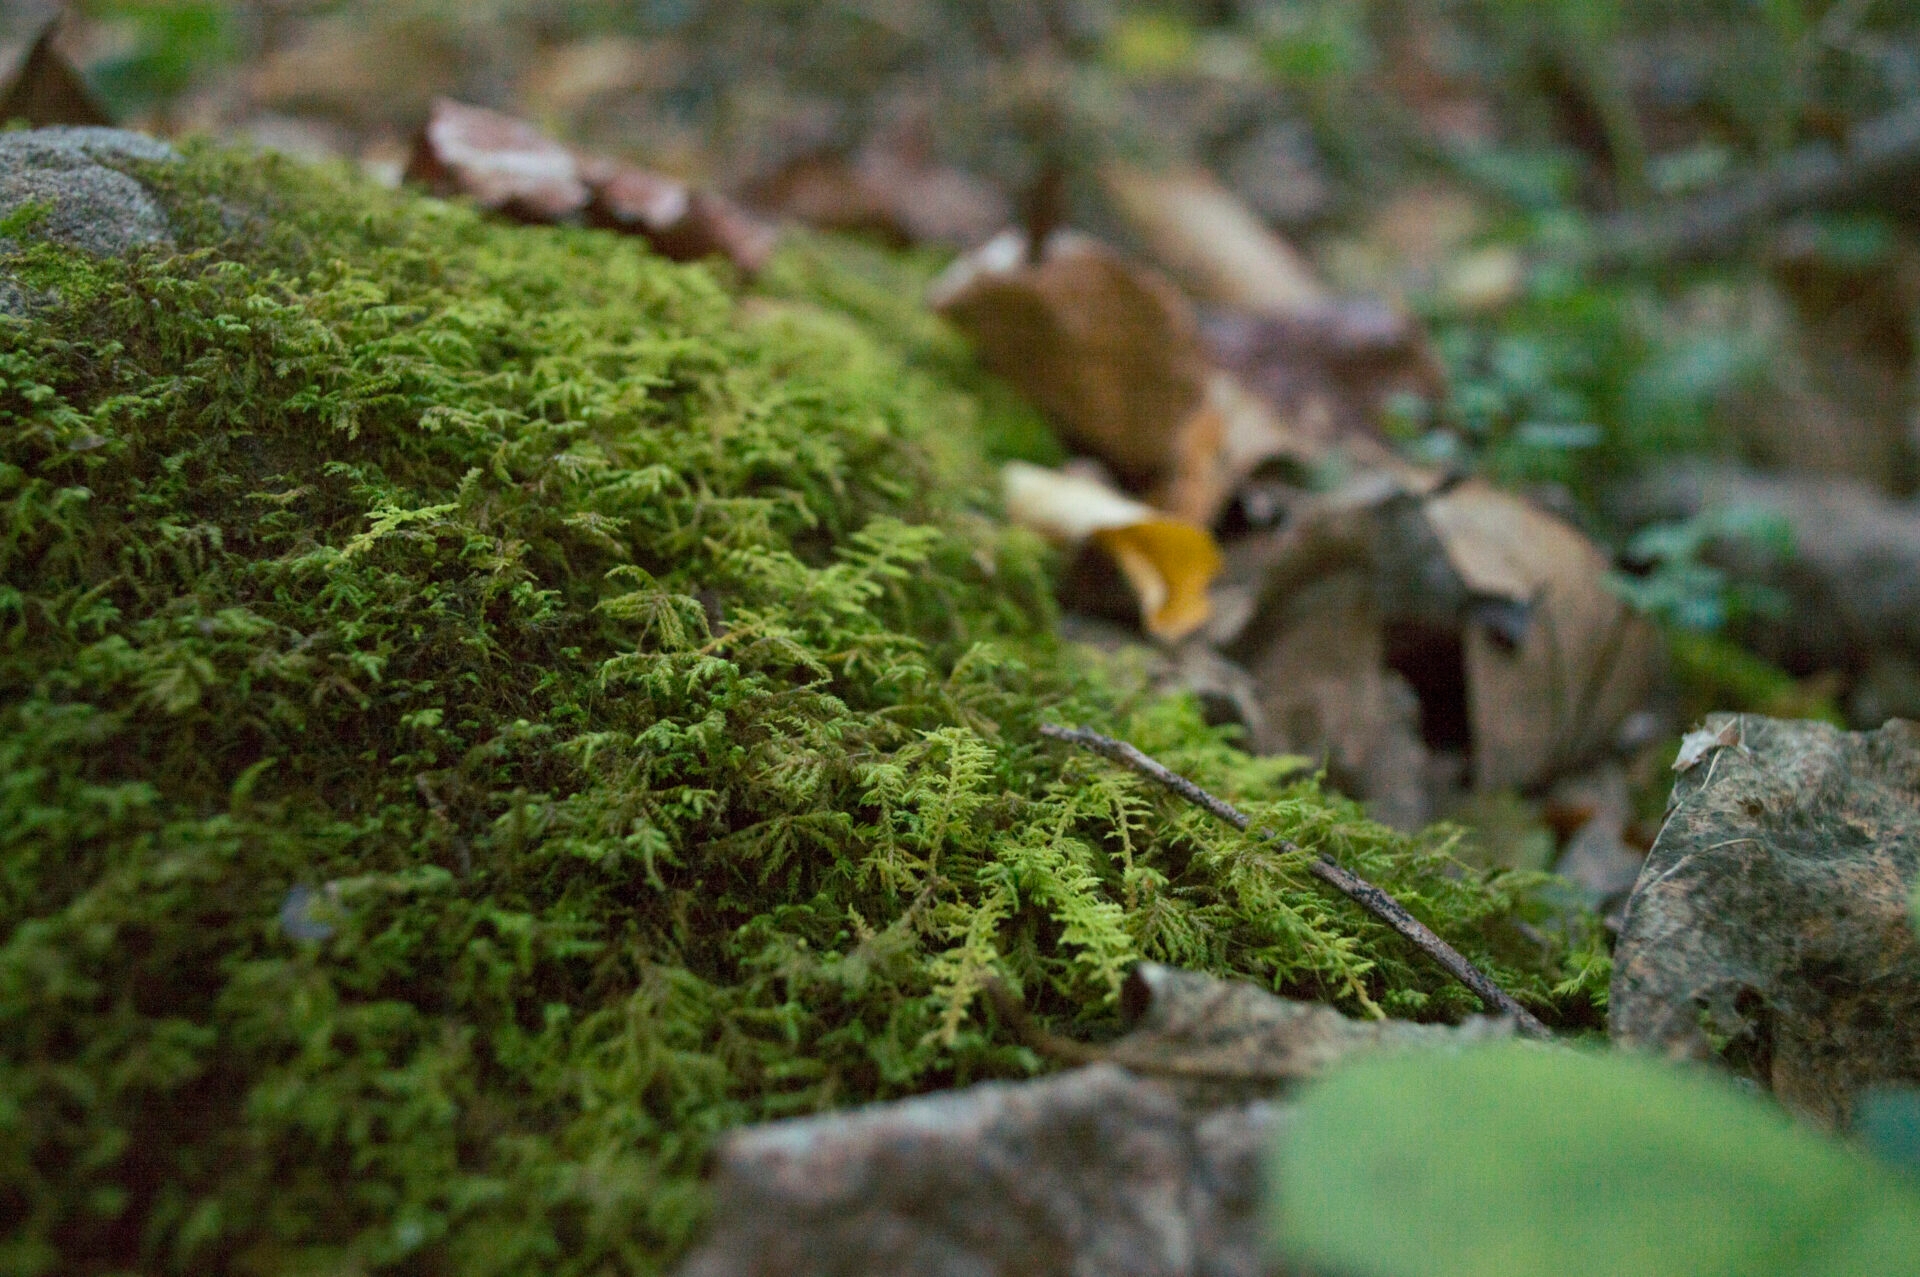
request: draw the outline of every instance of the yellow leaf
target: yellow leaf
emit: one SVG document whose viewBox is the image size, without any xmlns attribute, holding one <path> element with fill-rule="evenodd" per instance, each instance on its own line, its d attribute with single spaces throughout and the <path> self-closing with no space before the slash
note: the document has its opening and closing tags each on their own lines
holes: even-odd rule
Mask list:
<svg viewBox="0 0 1920 1277">
<path fill-rule="evenodd" d="M 1074 545 L 1090 540 L 1113 559 L 1139 601 L 1143 627 L 1156 638 L 1171 642 L 1187 636 L 1204 623 L 1212 611 L 1207 589 L 1222 568 L 1222 556 L 1210 533 L 1200 526 L 1169 516 L 1094 479 L 1016 462 L 1002 470 L 1008 517 L 1060 544 Z"/>
</svg>

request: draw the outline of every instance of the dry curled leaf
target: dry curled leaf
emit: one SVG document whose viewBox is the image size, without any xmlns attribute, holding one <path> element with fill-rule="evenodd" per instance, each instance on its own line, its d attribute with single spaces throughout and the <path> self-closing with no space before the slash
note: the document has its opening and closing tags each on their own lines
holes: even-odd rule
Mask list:
<svg viewBox="0 0 1920 1277">
<path fill-rule="evenodd" d="M 680 262 L 722 255 L 747 274 L 759 270 L 774 251 L 777 233 L 724 197 L 650 170 L 572 151 L 525 122 L 493 111 L 438 98 L 415 146 L 405 175 L 441 195 L 466 195 L 488 210 L 540 224 L 584 218 L 597 226 L 643 235 L 662 256 Z"/>
<path fill-rule="evenodd" d="M 1532 785 L 1603 750 L 1619 723 L 1645 698 L 1652 681 L 1659 643 L 1654 629 L 1606 586 L 1610 565 L 1605 555 L 1579 531 L 1522 499 L 1480 481 L 1469 481 L 1426 500 L 1425 516 L 1474 603 L 1463 637 L 1477 789 Z"/>
<path fill-rule="evenodd" d="M 1010 520 L 1067 546 L 1091 541 L 1111 558 L 1134 592 L 1144 628 L 1155 637 L 1170 641 L 1185 637 L 1204 623 L 1211 611 L 1206 589 L 1221 567 L 1221 554 L 1206 529 L 1168 516 L 1093 479 L 1016 462 L 1003 470 L 1004 495 Z"/>
<path fill-rule="evenodd" d="M 1008 230 L 956 262 L 932 287 L 930 303 L 969 335 L 986 367 L 1005 377 L 1053 419 L 1069 443 L 1102 459 L 1130 482 L 1149 483 L 1173 468 L 1180 431 L 1204 399 L 1209 368 L 1199 344 L 1192 310 L 1171 283 L 1087 236 L 1063 230 L 1048 236 L 1038 263 L 1030 261 L 1025 236 Z"/>
<path fill-rule="evenodd" d="M 1272 232 L 1240 199 L 1201 169 L 1190 169 L 1160 175 L 1123 164 L 1103 170 L 1104 184 L 1123 220 L 1152 258 L 1167 269 L 1201 301 L 1259 314 L 1288 315 L 1325 308 L 1331 299 L 1307 262 L 1289 245 Z"/>
<path fill-rule="evenodd" d="M 1445 392 L 1446 379 L 1418 324 L 1398 308 L 1375 299 L 1354 298 L 1325 303 L 1287 315 L 1211 312 L 1202 317 L 1202 333 L 1209 356 L 1269 403 L 1290 434 L 1321 445 L 1339 443 L 1371 464 L 1384 460 L 1385 449 L 1375 444 L 1388 403 L 1406 395 L 1435 401 Z"/>
<path fill-rule="evenodd" d="M 590 224 L 644 235 L 657 252 L 674 261 L 690 261 L 722 255 L 749 275 L 764 266 L 776 247 L 777 232 L 726 198 L 650 170 L 592 159 L 583 164 L 583 171 L 593 194 L 586 213 Z"/>
<path fill-rule="evenodd" d="M 1264 714 L 1288 749 L 1319 758 L 1335 782 L 1366 799 L 1372 816 L 1396 828 L 1420 828 L 1434 816 L 1425 791 L 1425 752 L 1420 738 L 1420 703 L 1406 680 L 1387 665 L 1386 628 L 1372 579 L 1362 572 L 1334 572 L 1293 593 L 1269 612 L 1273 635 L 1249 661 Z"/>
<path fill-rule="evenodd" d="M 1234 375 L 1216 369 L 1206 380 L 1205 397 L 1178 429 L 1168 469 L 1149 494 L 1156 506 L 1193 523 L 1210 527 L 1253 473 L 1268 462 L 1285 461 L 1297 470 L 1307 469 L 1326 454 L 1319 441 L 1302 435 L 1276 414 L 1265 400 L 1247 390 Z"/>
<path fill-rule="evenodd" d="M 1522 500 L 1476 480 L 1448 486 L 1426 472 L 1381 470 L 1354 477 L 1341 491 L 1300 497 L 1280 530 L 1235 543 L 1220 593 L 1228 599 L 1245 590 L 1255 601 L 1241 625 L 1215 635 L 1255 673 L 1269 723 L 1288 749 L 1325 757 L 1334 776 L 1399 824 L 1431 817 L 1420 801 L 1423 785 L 1452 786 L 1454 771 L 1471 768 L 1471 788 L 1483 791 L 1537 785 L 1604 754 L 1622 720 L 1642 703 L 1658 663 L 1658 637 L 1607 588 L 1609 560 L 1579 531 Z M 1429 759 L 1439 769 L 1423 778 Z"/>
<path fill-rule="evenodd" d="M 529 124 L 499 112 L 438 98 L 433 102 L 428 120 L 418 136 L 405 176 L 442 196 L 464 195 L 485 209 L 529 221 L 548 222 L 570 218 L 585 210 L 591 196 L 574 153 Z"/>
<path fill-rule="evenodd" d="M 1685 733 L 1671 769 L 1677 772 L 1685 772 L 1700 762 L 1715 749 L 1727 747 L 1738 747 L 1740 739 L 1740 718 L 1733 717 L 1717 728 L 1705 727 Z"/>
</svg>

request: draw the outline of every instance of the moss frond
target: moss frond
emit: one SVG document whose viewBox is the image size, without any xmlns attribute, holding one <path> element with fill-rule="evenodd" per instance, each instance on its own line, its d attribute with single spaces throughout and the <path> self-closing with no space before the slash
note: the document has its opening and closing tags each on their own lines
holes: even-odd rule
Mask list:
<svg viewBox="0 0 1920 1277">
<path fill-rule="evenodd" d="M 1542 1004 L 1570 973 L 1504 928 L 1526 884 L 1461 871 L 1439 837 L 1407 839 L 1229 747 L 1188 702 L 1157 700 L 1051 638 L 1047 553 L 992 520 L 991 461 L 1033 447 L 1032 416 L 970 370 L 958 343 L 917 308 L 918 267 L 816 240 L 793 245 L 756 295 L 594 231 L 519 228 L 269 160 L 206 151 L 158 175 L 185 248 L 117 263 L 27 246 L 4 268 L 60 299 L 30 321 L 0 320 L 0 1206 L 8 1271 L 649 1272 L 672 1260 L 701 1220 L 700 1158 L 728 1126 L 1035 1068 L 976 1003 L 987 974 L 1008 977 L 1056 1022 L 1110 1025 L 1119 974 L 1143 956 L 1247 977 L 1289 992 L 1435 1017 L 1470 1009 L 1466 995 L 1283 856 L 1036 737 L 1041 719 L 1084 720 L 1132 737 L 1298 841 L 1371 875 L 1514 988 Z"/>
</svg>

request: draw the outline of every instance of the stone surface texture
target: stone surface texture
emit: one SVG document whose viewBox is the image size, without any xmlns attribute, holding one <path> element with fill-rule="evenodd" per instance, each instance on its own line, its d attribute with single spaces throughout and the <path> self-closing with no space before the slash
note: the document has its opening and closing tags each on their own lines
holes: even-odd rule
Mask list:
<svg viewBox="0 0 1920 1277">
<path fill-rule="evenodd" d="M 1259 1258 L 1259 1151 L 1279 1111 L 1262 1101 L 1198 1118 L 1165 1086 L 1104 1062 L 1029 1083 L 994 1083 L 844 1114 L 780 1122 L 738 1133 L 723 1145 L 719 1158 L 713 1238 L 681 1269 L 681 1277 L 843 1277 L 916 1274 L 922 1277 L 1175 1277 L 1253 1277 L 1266 1271 Z"/>
<path fill-rule="evenodd" d="M 1845 1126 L 1859 1092 L 1872 1084 L 1920 1080 L 1920 945 L 1910 921 L 1909 896 L 1920 868 L 1920 725 L 1898 718 L 1873 732 L 1845 732 L 1824 723 L 1714 714 L 1681 752 L 1670 812 L 1630 898 L 1617 949 L 1610 1007 L 1610 1034 L 1620 1044 L 1683 1058 L 1720 1058 L 1774 1092 L 1786 1105 L 1823 1124 Z"/>
<path fill-rule="evenodd" d="M 0 134 L 0 219 L 30 204 L 45 205 L 47 214 L 32 227 L 29 234 L 102 256 L 123 254 L 148 245 L 172 246 L 173 239 L 165 212 L 141 183 L 122 169 L 135 164 L 169 162 L 176 154 L 166 143 L 129 131 L 77 125 Z"/>
<path fill-rule="evenodd" d="M 1262 1155 L 1290 1111 L 1277 1101 L 1290 1086 L 1348 1055 L 1384 1049 L 1457 1046 L 1512 1034 L 1510 1021 L 1475 1018 L 1458 1027 L 1352 1020 L 1328 1007 L 1282 999 L 1252 985 L 1143 962 L 1128 979 L 1121 1002 L 1134 1030 L 1102 1048 L 1065 1047 L 1081 1057 L 1100 1057 L 1081 1068 L 1028 1082 L 1003 1082 L 744 1130 L 729 1137 L 718 1152 L 713 1232 L 679 1277 L 871 1277 L 909 1273 L 931 1277 L 1253 1277 L 1294 1271 L 1262 1263 Z"/>
</svg>

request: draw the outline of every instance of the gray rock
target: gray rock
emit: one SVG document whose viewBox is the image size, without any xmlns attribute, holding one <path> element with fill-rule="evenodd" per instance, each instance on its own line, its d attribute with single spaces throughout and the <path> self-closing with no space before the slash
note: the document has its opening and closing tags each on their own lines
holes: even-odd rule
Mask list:
<svg viewBox="0 0 1920 1277">
<path fill-rule="evenodd" d="M 1046 1054 L 1086 1066 L 1031 1082 L 995 1083 L 833 1115 L 781 1122 L 735 1133 L 719 1149 L 712 1236 L 679 1277 L 874 1277 L 909 1273 L 931 1277 L 1038 1277 L 1072 1273 L 1110 1277 L 1277 1277 L 1287 1271 L 1261 1262 L 1262 1155 L 1290 1111 L 1275 1101 L 1293 1085 L 1350 1055 L 1394 1049 L 1450 1048 L 1512 1035 L 1511 1021 L 1477 1018 L 1457 1027 L 1351 1020 L 1329 1007 L 1284 999 L 1253 986 L 1143 962 L 1128 980 L 1120 999 L 1134 1031 L 1100 1048 L 1064 1041 L 1034 1029 L 1015 1006 L 1001 1009 Z"/>
<path fill-rule="evenodd" d="M 1744 637 L 1771 658 L 1798 669 L 1857 668 L 1871 653 L 1894 652 L 1920 658 L 1920 502 L 1891 500 L 1872 487 L 1853 480 L 1808 475 L 1766 476 L 1718 466 L 1664 466 L 1612 497 L 1617 518 L 1629 528 L 1684 520 L 1709 510 L 1770 511 L 1794 531 L 1793 554 L 1784 557 L 1752 545 L 1715 546 L 1710 558 L 1736 581 L 1779 590 L 1788 604 L 1782 616 L 1758 616 L 1745 623 Z"/>
<path fill-rule="evenodd" d="M 1116 1063 L 1139 1075 L 1168 1081 L 1191 1107 L 1208 1109 L 1285 1095 L 1291 1087 L 1352 1056 L 1388 1050 L 1453 1048 L 1512 1037 L 1515 1028 L 1511 1019 L 1474 1016 L 1456 1026 L 1351 1018 L 1329 1006 L 1283 998 L 1252 984 L 1144 962 L 1132 971 L 1121 992 L 1122 1008 L 1133 1024 L 1132 1032 L 1097 1050 L 1103 1062 Z"/>
<path fill-rule="evenodd" d="M 148 245 L 172 246 L 173 237 L 165 212 L 141 183 L 122 169 L 135 164 L 165 162 L 178 157 L 167 143 L 125 130 L 84 127 L 59 127 L 0 134 L 0 218 L 30 203 L 47 205 L 47 215 L 35 223 L 27 234 L 99 255 L 122 255 Z"/>
<path fill-rule="evenodd" d="M 721 1145 L 712 1238 L 685 1264 L 680 1277 L 892 1277 L 1051 1277 L 1070 1273 L 1113 1277 L 1254 1277 L 1267 1271 L 1259 1256 L 1260 1155 L 1279 1111 L 1262 1101 L 1198 1118 L 1167 1087 L 1109 1064 L 1097 1064 L 1030 1083 L 992 1083 L 844 1114 L 779 1122 L 738 1133 Z"/>
<path fill-rule="evenodd" d="M 1874 732 L 1844 732 L 1824 723 L 1717 714 L 1682 747 L 1670 811 L 1630 898 L 1616 951 L 1609 1018 L 1615 1042 L 1680 1058 L 1721 1059 L 1817 1122 L 1844 1127 L 1863 1087 L 1920 1079 L 1920 943 L 1910 922 L 1908 899 L 1920 867 L 1920 725 L 1899 719 Z"/>
</svg>

